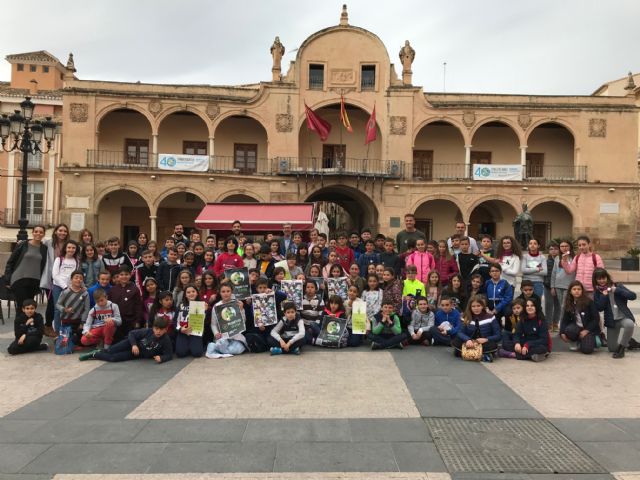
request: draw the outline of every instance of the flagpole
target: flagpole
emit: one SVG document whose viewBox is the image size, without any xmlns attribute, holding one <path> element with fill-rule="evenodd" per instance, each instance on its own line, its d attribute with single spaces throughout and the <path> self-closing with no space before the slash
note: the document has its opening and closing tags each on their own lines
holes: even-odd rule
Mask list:
<svg viewBox="0 0 640 480">
<path fill-rule="evenodd" d="M 343 159 L 344 155 L 343 143 L 342 134 L 343 128 L 342 109 L 341 111 L 339 119 L 340 126 L 339 143 L 340 145 L 339 150 L 338 169 L 342 169 L 342 164 L 341 160 Z M 341 89 L 340 93 L 341 95 L 341 107 L 344 103 L 344 107 L 346 113 L 346 105 L 344 102 L 344 90 Z"/>
</svg>

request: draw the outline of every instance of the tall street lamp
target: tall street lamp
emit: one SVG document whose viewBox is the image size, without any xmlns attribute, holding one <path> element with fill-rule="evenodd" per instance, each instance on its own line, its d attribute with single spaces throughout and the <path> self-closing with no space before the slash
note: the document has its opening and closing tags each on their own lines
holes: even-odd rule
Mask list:
<svg viewBox="0 0 640 480">
<path fill-rule="evenodd" d="M 28 156 L 38 153 L 47 153 L 50 149 L 57 125 L 48 116 L 42 123 L 38 120 L 32 122 L 35 105 L 31 101 L 30 97 L 26 97 L 24 101 L 20 103 L 21 110 L 16 110 L 10 117 L 5 114 L 0 117 L 0 134 L 2 149 L 7 152 L 19 150 L 22 154 L 22 175 L 19 229 L 17 236 L 18 241 L 28 240 L 27 228 L 28 224 L 27 211 L 27 188 Z M 41 147 L 43 136 L 46 144 L 46 150 Z"/>
</svg>

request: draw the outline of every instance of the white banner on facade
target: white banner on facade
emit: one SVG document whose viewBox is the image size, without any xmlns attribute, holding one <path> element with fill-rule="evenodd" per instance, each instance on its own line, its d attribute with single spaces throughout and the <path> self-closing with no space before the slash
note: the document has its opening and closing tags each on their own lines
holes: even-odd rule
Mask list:
<svg viewBox="0 0 640 480">
<path fill-rule="evenodd" d="M 189 171 L 206 172 L 209 167 L 209 157 L 205 155 L 187 155 L 165 154 L 159 154 L 158 161 L 158 168 L 163 170 L 182 171 Z"/>
<path fill-rule="evenodd" d="M 505 181 L 523 181 L 523 170 L 522 165 L 518 164 L 510 165 L 478 164 L 473 164 L 473 180 Z"/>
</svg>

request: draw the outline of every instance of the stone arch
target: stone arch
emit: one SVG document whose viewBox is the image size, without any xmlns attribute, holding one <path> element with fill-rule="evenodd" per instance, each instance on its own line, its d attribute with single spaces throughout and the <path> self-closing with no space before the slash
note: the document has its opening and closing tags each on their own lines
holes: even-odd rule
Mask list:
<svg viewBox="0 0 640 480">
<path fill-rule="evenodd" d="M 340 97 L 334 97 L 336 98 L 325 99 L 317 102 L 312 105 L 308 105 L 311 110 L 315 111 L 322 108 L 338 104 L 339 105 L 341 101 Z M 366 104 L 356 99 L 350 98 L 344 101 L 346 105 L 358 108 L 370 116 L 373 110 Z M 378 110 L 377 112 L 376 119 L 376 124 L 380 132 L 383 132 L 384 119 Z M 306 117 L 304 114 L 304 104 L 301 104 L 301 112 L 298 121 L 298 130 L 306 123 Z"/>
<path fill-rule="evenodd" d="M 157 133 L 158 131 L 157 143 L 158 153 L 183 153 L 184 141 L 195 141 L 204 143 L 208 154 L 210 147 L 209 138 L 212 136 L 210 123 L 207 118 L 195 109 L 191 107 L 184 108 L 180 107 L 173 107 L 169 112 L 158 118 L 157 125 Z"/>
<path fill-rule="evenodd" d="M 555 118 L 545 118 L 536 121 L 529 126 L 525 132 L 525 145 L 528 145 L 529 138 L 535 129 L 545 124 L 557 124 L 563 127 L 572 135 L 574 142 L 574 148 L 576 148 L 576 133 L 573 126 L 568 122 L 564 120 Z"/>
<path fill-rule="evenodd" d="M 94 211 L 97 213 L 98 208 L 103 199 L 108 195 L 113 192 L 120 190 L 129 190 L 138 195 L 145 201 L 151 212 L 154 207 L 153 203 L 146 192 L 138 187 L 132 185 L 126 184 L 121 184 L 119 185 L 112 185 L 105 188 L 100 191 L 94 195 L 94 199 L 93 203 L 94 207 Z"/>
<path fill-rule="evenodd" d="M 462 124 L 455 119 L 451 117 L 446 116 L 444 117 L 434 117 L 426 119 L 422 121 L 414 128 L 412 140 L 412 147 L 415 147 L 416 140 L 422 129 L 430 124 L 437 122 L 443 122 L 448 124 L 457 129 L 462 137 L 464 145 L 469 145 L 472 137 L 468 137 L 468 130 L 464 128 Z"/>
<path fill-rule="evenodd" d="M 488 234 L 495 238 L 505 235 L 513 235 L 512 222 L 520 208 L 515 206 L 510 199 L 501 195 L 490 195 L 477 200 L 468 208 L 468 216 L 469 234 L 475 238 L 482 234 Z"/>
<path fill-rule="evenodd" d="M 466 210 L 466 218 L 469 219 L 472 212 L 476 208 L 483 203 L 493 200 L 503 201 L 513 207 L 516 212 L 520 212 L 521 206 L 514 199 L 509 197 L 505 195 L 493 193 L 485 195 L 476 199 L 469 204 Z"/>
<path fill-rule="evenodd" d="M 267 201 L 260 195 L 255 192 L 242 189 L 235 189 L 233 190 L 229 190 L 225 192 L 220 194 L 216 197 L 215 202 L 218 203 L 228 201 L 238 201 L 236 200 L 229 200 L 229 198 L 234 197 L 239 197 L 241 196 L 253 199 L 254 202 L 263 203 L 267 203 Z"/>
<path fill-rule="evenodd" d="M 268 130 L 266 125 L 268 124 L 260 115 L 255 112 L 251 110 L 245 109 L 241 110 L 237 109 L 238 110 L 232 110 L 222 113 L 212 122 L 211 129 L 214 137 L 219 126 L 226 120 L 231 117 L 237 116 L 242 117 L 247 117 L 252 119 L 256 121 L 260 124 L 267 134 L 268 139 Z"/>
<path fill-rule="evenodd" d="M 437 240 L 448 238 L 453 232 L 453 224 L 457 221 L 464 221 L 463 213 L 459 205 L 460 201 L 452 195 L 444 195 L 436 194 L 427 196 L 420 201 L 414 204 L 413 212 L 416 218 L 416 228 L 424 232 L 428 239 Z"/>
<path fill-rule="evenodd" d="M 185 111 L 192 113 L 199 117 L 205 124 L 207 128 L 208 132 L 208 137 L 213 137 L 214 132 L 211 121 L 207 115 L 200 110 L 190 105 L 176 105 L 163 110 L 156 119 L 156 131 L 160 132 L 159 131 L 161 123 L 168 117 L 172 114 Z"/>
<path fill-rule="evenodd" d="M 378 218 L 379 214 L 374 200 L 362 191 L 350 186 L 339 184 L 333 184 L 327 185 L 325 182 L 325 185 L 308 193 L 303 201 L 308 202 L 324 202 L 325 206 L 332 204 L 338 205 L 351 216 L 352 225 L 346 225 L 347 228 L 361 229 L 365 227 L 369 227 L 374 231 L 379 231 L 379 222 Z"/>
<path fill-rule="evenodd" d="M 118 236 L 125 246 L 129 240 L 135 240 L 140 232 L 150 233 L 152 228 L 151 221 L 151 206 L 143 191 L 130 185 L 115 185 L 105 189 L 94 198 L 95 225 L 94 232 L 97 238 L 105 239 L 111 236 Z"/>
<path fill-rule="evenodd" d="M 96 114 L 96 129 L 97 133 L 99 132 L 100 124 L 103 119 L 110 113 L 117 110 L 124 109 L 132 110 L 137 112 L 143 115 L 148 121 L 152 131 L 152 134 L 157 134 L 157 126 L 154 117 L 145 109 L 135 104 L 123 103 L 114 103 L 103 108 L 98 112 Z"/>
<path fill-rule="evenodd" d="M 544 203 L 557 203 L 561 205 L 568 210 L 571 215 L 573 219 L 574 224 L 580 224 L 580 211 L 575 205 L 565 198 L 554 196 L 542 196 L 544 197 L 539 197 L 532 200 L 527 204 L 530 211 Z"/>
<path fill-rule="evenodd" d="M 190 193 L 194 195 L 200 199 L 203 203 L 207 204 L 207 195 L 196 189 L 189 187 L 173 187 L 163 192 L 154 200 L 153 205 L 154 209 L 158 209 L 160 205 L 165 199 L 174 194 L 182 192 L 186 193 Z"/>
<path fill-rule="evenodd" d="M 470 129 L 468 137 L 469 139 L 469 144 L 473 144 L 474 135 L 475 136 L 479 129 L 488 124 L 493 123 L 499 123 L 503 124 L 511 129 L 516 136 L 518 140 L 520 146 L 525 145 L 524 135 L 522 129 L 516 124 L 512 121 L 508 119 L 501 117 L 490 117 L 481 120 L 475 125 Z"/>
<path fill-rule="evenodd" d="M 572 237 L 576 221 L 576 217 L 569 203 L 553 197 L 553 199 L 542 199 L 530 205 L 530 210 L 534 220 L 534 238 L 536 238 L 543 248 L 548 247 L 548 243 L 555 238 L 567 238 Z"/>
<path fill-rule="evenodd" d="M 449 201 L 458 205 L 460 202 L 460 197 L 452 194 L 442 193 L 433 193 L 421 197 L 416 201 L 413 202 L 409 210 L 409 211 L 414 212 L 416 211 L 418 207 L 427 202 L 435 200 L 442 200 Z M 465 214 L 464 213 L 461 209 L 461 213 Z"/>
</svg>

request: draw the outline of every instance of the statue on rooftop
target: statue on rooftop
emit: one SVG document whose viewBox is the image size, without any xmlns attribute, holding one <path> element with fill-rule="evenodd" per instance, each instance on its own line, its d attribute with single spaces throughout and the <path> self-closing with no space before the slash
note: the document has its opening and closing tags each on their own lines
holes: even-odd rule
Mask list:
<svg viewBox="0 0 640 480">
<path fill-rule="evenodd" d="M 403 66 L 403 72 L 411 72 L 411 66 L 415 58 L 415 51 L 410 45 L 410 43 L 407 39 L 404 46 L 400 49 L 399 56 Z"/>
<path fill-rule="evenodd" d="M 280 41 L 279 37 L 277 35 L 270 49 L 271 54 L 273 58 L 273 65 L 272 70 L 281 70 L 281 61 L 283 56 L 285 52 L 285 47 Z"/>
</svg>

